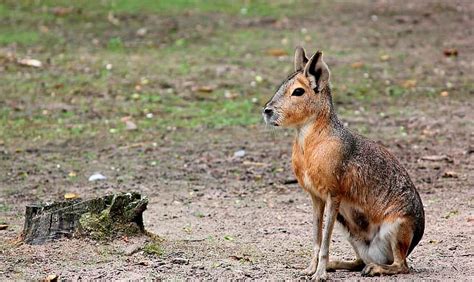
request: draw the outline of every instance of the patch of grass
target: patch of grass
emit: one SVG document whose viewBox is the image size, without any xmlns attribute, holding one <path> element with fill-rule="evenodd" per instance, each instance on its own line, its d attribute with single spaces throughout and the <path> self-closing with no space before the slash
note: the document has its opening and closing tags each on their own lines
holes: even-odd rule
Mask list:
<svg viewBox="0 0 474 282">
<path fill-rule="evenodd" d="M 147 255 L 158 257 L 162 256 L 164 253 L 164 252 L 160 243 L 156 241 L 152 241 L 154 242 L 147 243 L 143 248 L 143 252 Z"/>
<path fill-rule="evenodd" d="M 108 44 L 107 46 L 108 50 L 117 52 L 119 51 L 123 51 L 124 48 L 123 43 L 120 37 L 114 37 L 109 39 Z"/>
<path fill-rule="evenodd" d="M 4 30 L 0 30 L 0 45 L 6 45 L 10 44 L 15 43 L 23 45 L 33 45 L 33 44 L 38 42 L 40 38 L 40 36 L 38 32 L 32 31 L 24 31 Z"/>
</svg>

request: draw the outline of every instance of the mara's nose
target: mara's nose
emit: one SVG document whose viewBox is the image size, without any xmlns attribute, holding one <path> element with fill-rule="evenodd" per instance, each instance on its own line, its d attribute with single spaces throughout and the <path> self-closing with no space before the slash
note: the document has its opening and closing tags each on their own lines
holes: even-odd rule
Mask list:
<svg viewBox="0 0 474 282">
<path fill-rule="evenodd" d="M 268 107 L 266 107 L 265 109 L 264 107 L 263 113 L 267 116 L 269 117 L 273 115 L 273 109 Z"/>
</svg>

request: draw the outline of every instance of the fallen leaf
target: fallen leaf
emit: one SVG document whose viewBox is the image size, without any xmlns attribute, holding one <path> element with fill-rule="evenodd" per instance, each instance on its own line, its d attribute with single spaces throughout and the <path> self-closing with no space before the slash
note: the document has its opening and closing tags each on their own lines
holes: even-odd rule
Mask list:
<svg viewBox="0 0 474 282">
<path fill-rule="evenodd" d="M 8 229 L 9 225 L 5 224 L 0 224 L 0 230 L 4 230 Z"/>
<path fill-rule="evenodd" d="M 69 172 L 68 176 L 71 177 L 76 177 L 77 175 L 74 171 L 70 171 L 72 172 Z"/>
<path fill-rule="evenodd" d="M 34 59 L 20 59 L 17 61 L 19 65 L 33 67 L 39 68 L 42 67 L 42 62 L 38 60 Z"/>
<path fill-rule="evenodd" d="M 458 178 L 459 176 L 459 174 L 453 171 L 447 171 L 441 176 L 444 178 Z"/>
<path fill-rule="evenodd" d="M 440 96 L 445 97 L 449 96 L 449 92 L 447 91 L 442 91 L 440 94 Z"/>
<path fill-rule="evenodd" d="M 271 56 L 278 57 L 284 56 L 288 55 L 288 52 L 286 50 L 278 48 L 271 48 L 273 49 L 268 49 L 266 50 L 266 54 Z"/>
<path fill-rule="evenodd" d="M 53 8 L 52 9 L 52 13 L 56 16 L 65 16 L 72 13 L 74 10 L 74 8 L 70 7 L 55 7 Z"/>
<path fill-rule="evenodd" d="M 355 62 L 351 64 L 351 67 L 355 69 L 362 68 L 364 65 L 364 63 L 360 61 L 356 62 Z"/>
<path fill-rule="evenodd" d="M 457 57 L 458 55 L 458 50 L 455 48 L 447 48 L 443 50 L 443 54 L 447 57 Z"/>
<path fill-rule="evenodd" d="M 407 88 L 412 88 L 416 86 L 417 82 L 416 80 L 405 80 L 402 84 L 403 87 L 409 89 Z"/>
<path fill-rule="evenodd" d="M 380 58 L 381 61 L 387 61 L 391 59 L 391 57 L 389 55 L 385 54 L 383 55 L 381 55 Z"/>
<path fill-rule="evenodd" d="M 70 193 L 66 193 L 64 196 L 65 199 L 68 200 L 77 199 L 81 197 L 78 194 L 69 192 Z"/>
<path fill-rule="evenodd" d="M 208 85 L 206 86 L 201 86 L 195 87 L 191 90 L 204 93 L 210 93 L 214 91 L 215 87 L 213 86 Z"/>
</svg>

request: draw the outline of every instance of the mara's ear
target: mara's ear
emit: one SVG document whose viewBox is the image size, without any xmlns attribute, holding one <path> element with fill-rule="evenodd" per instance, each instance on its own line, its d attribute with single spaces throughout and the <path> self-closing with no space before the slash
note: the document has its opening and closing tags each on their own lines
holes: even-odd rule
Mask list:
<svg viewBox="0 0 474 282">
<path fill-rule="evenodd" d="M 323 59 L 323 55 L 321 51 L 317 51 L 310 59 L 306 65 L 304 69 L 304 75 L 310 80 L 311 86 L 315 91 L 315 92 L 319 92 L 326 87 L 329 83 L 330 77 L 330 73 L 329 69 L 327 65 Z"/>
<path fill-rule="evenodd" d="M 304 48 L 297 46 L 295 52 L 294 61 L 295 71 L 299 71 L 303 70 L 305 66 L 308 61 L 307 57 L 306 57 Z"/>
</svg>

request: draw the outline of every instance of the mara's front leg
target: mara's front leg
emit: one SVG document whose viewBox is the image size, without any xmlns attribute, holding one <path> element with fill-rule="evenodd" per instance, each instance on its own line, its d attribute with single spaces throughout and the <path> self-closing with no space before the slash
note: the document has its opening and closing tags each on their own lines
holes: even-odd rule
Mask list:
<svg viewBox="0 0 474 282">
<path fill-rule="evenodd" d="M 319 259 L 317 268 L 316 272 L 312 277 L 313 280 L 327 280 L 327 273 L 326 269 L 328 265 L 329 255 L 329 247 L 333 229 L 336 217 L 338 213 L 340 203 L 340 199 L 332 196 L 328 193 L 325 205 L 324 214 L 324 223 L 322 231 L 322 238 L 321 247 L 319 253 Z"/>
<path fill-rule="evenodd" d="M 315 273 L 317 268 L 318 262 L 318 258 L 321 244 L 322 236 L 322 230 L 323 216 L 324 208 L 325 204 L 323 200 L 311 194 L 312 203 L 313 209 L 313 231 L 312 235 L 313 243 L 313 249 L 311 261 L 308 267 L 304 270 L 302 272 L 303 275 L 311 275 Z"/>
</svg>

